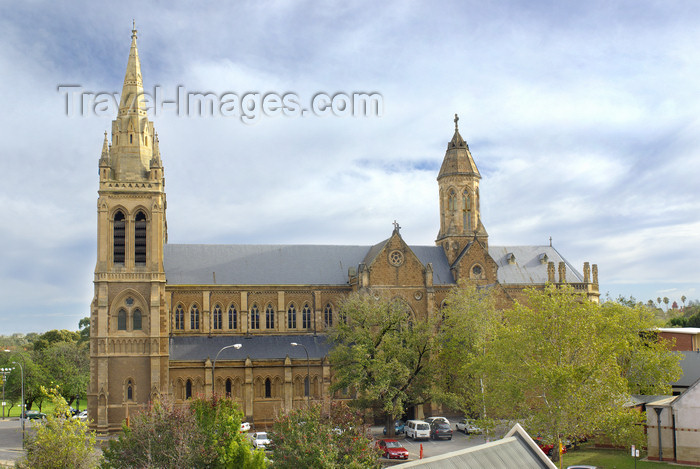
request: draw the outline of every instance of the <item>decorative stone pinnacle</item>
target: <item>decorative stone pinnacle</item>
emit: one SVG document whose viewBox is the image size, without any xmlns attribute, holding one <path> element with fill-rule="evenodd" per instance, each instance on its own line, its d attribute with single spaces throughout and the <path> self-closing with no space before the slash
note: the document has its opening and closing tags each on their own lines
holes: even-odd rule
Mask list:
<svg viewBox="0 0 700 469">
<path fill-rule="evenodd" d="M 458 131 L 458 121 L 459 119 L 458 114 L 455 114 L 454 122 L 455 124 L 455 131 Z"/>
</svg>

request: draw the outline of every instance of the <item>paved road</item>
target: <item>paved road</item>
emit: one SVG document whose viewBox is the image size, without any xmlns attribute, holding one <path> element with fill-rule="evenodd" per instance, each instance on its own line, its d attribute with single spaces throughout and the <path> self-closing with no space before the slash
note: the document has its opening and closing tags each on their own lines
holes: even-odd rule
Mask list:
<svg viewBox="0 0 700 469">
<path fill-rule="evenodd" d="M 452 440 L 411 440 L 402 435 L 395 437 L 409 452 L 409 461 L 419 459 L 420 455 L 420 447 L 423 446 L 423 456 L 424 458 L 479 445 L 485 443 L 485 437 L 481 435 L 465 435 L 464 433 L 454 431 Z M 383 427 L 372 427 L 372 433 L 374 437 L 378 439 L 385 438 L 382 433 Z M 386 465 L 392 465 L 394 461 L 388 461 L 382 457 L 381 462 Z M 396 463 L 401 462 L 405 461 L 396 461 Z"/>
<path fill-rule="evenodd" d="M 20 418 L 12 418 L 0 419 L 0 468 L 2 465 L 14 467 L 14 461 L 22 457 L 24 454 L 22 447 L 22 432 Z M 26 425 L 26 431 L 32 427 L 29 421 Z"/>
</svg>

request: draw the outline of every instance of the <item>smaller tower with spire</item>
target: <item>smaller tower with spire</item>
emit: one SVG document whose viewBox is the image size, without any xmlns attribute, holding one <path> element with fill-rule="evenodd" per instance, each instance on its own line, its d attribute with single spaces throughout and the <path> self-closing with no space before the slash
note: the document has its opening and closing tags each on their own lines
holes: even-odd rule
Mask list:
<svg viewBox="0 0 700 469">
<path fill-rule="evenodd" d="M 440 229 L 436 240 L 436 244 L 443 247 L 450 263 L 454 261 L 463 249 L 471 242 L 477 240 L 486 248 L 488 247 L 488 235 L 481 221 L 479 183 L 481 177 L 467 143 L 460 134 L 458 126 L 459 116 L 455 114 L 454 122 L 455 126 L 454 134 L 448 145 L 438 177 L 440 208 Z"/>
</svg>

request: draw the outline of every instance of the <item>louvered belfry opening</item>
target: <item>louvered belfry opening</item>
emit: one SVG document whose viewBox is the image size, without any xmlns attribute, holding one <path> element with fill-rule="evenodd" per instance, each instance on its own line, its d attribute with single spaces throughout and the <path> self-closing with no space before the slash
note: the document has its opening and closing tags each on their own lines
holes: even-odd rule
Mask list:
<svg viewBox="0 0 700 469">
<path fill-rule="evenodd" d="M 113 233 L 113 260 L 115 264 L 124 264 L 125 260 L 125 236 L 126 226 L 124 214 L 119 210 L 114 216 Z"/>
<path fill-rule="evenodd" d="M 146 265 L 147 249 L 147 223 L 145 214 L 143 212 L 139 211 L 136 216 L 135 221 L 135 231 L 134 254 L 134 260 L 136 265 Z"/>
</svg>

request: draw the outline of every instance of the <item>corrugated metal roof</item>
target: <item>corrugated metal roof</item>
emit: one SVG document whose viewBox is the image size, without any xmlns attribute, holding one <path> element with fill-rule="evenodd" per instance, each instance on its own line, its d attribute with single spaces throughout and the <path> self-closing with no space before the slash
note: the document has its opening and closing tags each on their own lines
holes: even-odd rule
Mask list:
<svg viewBox="0 0 700 469">
<path fill-rule="evenodd" d="M 356 268 L 361 263 L 374 258 L 387 241 L 371 246 L 323 245 L 236 245 L 166 244 L 164 248 L 164 263 L 167 282 L 172 285 L 348 285 L 348 268 Z M 582 282 L 582 276 L 552 246 L 489 246 L 489 253 L 498 265 L 498 281 L 502 284 L 544 284 L 547 280 L 547 265 L 540 262 L 540 256 L 545 253 L 548 260 L 557 264 L 562 261 L 566 263 L 567 282 Z M 434 274 L 434 285 L 455 285 L 450 266 L 441 247 L 437 246 L 409 246 L 424 266 L 431 262 Z M 514 257 L 515 263 L 509 263 L 507 257 L 511 253 Z"/>
<path fill-rule="evenodd" d="M 307 359 L 303 347 L 290 345 L 294 342 L 304 345 L 308 351 L 310 359 L 321 359 L 328 354 L 330 347 L 325 335 L 270 335 L 260 334 L 253 336 L 249 335 L 183 336 L 175 336 L 170 339 L 170 361 L 203 361 L 209 358 L 213 360 L 221 349 L 225 346 L 239 343 L 243 346 L 238 350 L 234 348 L 227 349 L 220 354 L 218 360 L 243 360 L 247 357 L 254 359 L 282 359 L 288 356 L 293 359 Z"/>
<path fill-rule="evenodd" d="M 700 379 L 700 351 L 683 351 L 679 352 L 684 356 L 680 361 L 680 365 L 683 373 L 680 379 L 673 384 L 673 386 L 682 387 L 689 387 L 694 383 Z"/>
</svg>

